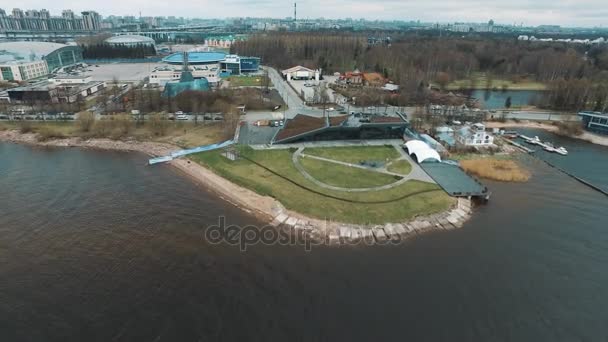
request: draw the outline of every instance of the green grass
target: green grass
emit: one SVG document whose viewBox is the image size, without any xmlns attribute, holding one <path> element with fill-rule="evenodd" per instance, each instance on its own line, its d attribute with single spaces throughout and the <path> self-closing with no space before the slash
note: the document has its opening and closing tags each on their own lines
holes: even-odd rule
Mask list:
<svg viewBox="0 0 608 342">
<path fill-rule="evenodd" d="M 306 148 L 302 153 L 307 154 L 354 164 L 356 164 L 362 161 L 379 161 L 386 162 L 398 158 L 400 155 L 393 146 L 358 146 L 354 147 L 339 147 L 317 148 Z"/>
<path fill-rule="evenodd" d="M 266 150 L 256 151 L 249 148 L 242 148 L 242 154 L 297 183 L 322 193 L 348 199 L 368 202 L 372 201 L 393 200 L 419 191 L 432 190 L 432 191 L 403 198 L 393 202 L 381 204 L 353 203 L 325 197 L 302 188 L 244 159 L 231 161 L 221 155 L 221 151 L 212 151 L 191 155 L 190 159 L 209 168 L 219 175 L 237 184 L 250 189 L 260 194 L 274 197 L 289 209 L 311 217 L 322 219 L 329 219 L 341 222 L 364 224 L 375 224 L 404 221 L 419 215 L 429 214 L 445 210 L 453 204 L 454 200 L 434 184 L 415 181 L 410 181 L 388 190 L 351 193 L 340 191 L 333 191 L 318 187 L 300 174 L 291 161 L 292 152 L 288 150 Z"/>
<path fill-rule="evenodd" d="M 403 175 L 407 175 L 411 172 L 412 168 L 411 164 L 406 160 L 399 160 L 390 164 L 387 168 L 388 171 L 396 173 Z"/>
<path fill-rule="evenodd" d="M 339 187 L 348 188 L 367 188 L 387 185 L 397 181 L 400 179 L 393 176 L 377 172 L 332 163 L 310 158 L 302 157 L 300 162 L 306 171 L 314 178 L 326 184 Z"/>
<path fill-rule="evenodd" d="M 231 87 L 236 87 L 259 86 L 263 86 L 265 85 L 263 81 L 263 80 L 265 76 L 260 75 L 262 76 L 232 76 L 228 78 Z M 269 86 L 273 86 L 270 80 L 269 81 Z"/>
<path fill-rule="evenodd" d="M 495 89 L 501 90 L 505 85 L 508 90 L 546 90 L 546 86 L 545 84 L 524 78 L 516 82 L 511 80 L 495 78 L 491 81 L 490 89 L 497 88 Z M 479 73 L 473 76 L 474 82 L 474 87 L 471 89 L 487 89 L 487 80 L 486 75 L 482 73 Z M 468 78 L 451 82 L 447 87 L 448 90 L 457 90 L 464 87 L 466 89 L 471 88 L 471 82 Z"/>
</svg>

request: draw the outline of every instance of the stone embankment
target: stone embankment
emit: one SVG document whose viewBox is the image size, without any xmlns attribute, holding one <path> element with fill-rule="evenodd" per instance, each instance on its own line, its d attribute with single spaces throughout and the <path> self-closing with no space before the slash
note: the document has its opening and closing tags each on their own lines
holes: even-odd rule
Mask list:
<svg viewBox="0 0 608 342">
<path fill-rule="evenodd" d="M 450 230 L 460 228 L 470 217 L 472 213 L 472 203 L 470 199 L 459 198 L 455 206 L 450 210 L 440 213 L 418 217 L 410 221 L 399 223 L 389 223 L 381 225 L 360 225 L 340 223 L 307 218 L 282 208 L 273 208 L 275 215 L 271 224 L 294 234 L 301 235 L 321 243 L 332 245 L 380 244 L 399 243 L 408 238 L 435 230 Z"/>
</svg>

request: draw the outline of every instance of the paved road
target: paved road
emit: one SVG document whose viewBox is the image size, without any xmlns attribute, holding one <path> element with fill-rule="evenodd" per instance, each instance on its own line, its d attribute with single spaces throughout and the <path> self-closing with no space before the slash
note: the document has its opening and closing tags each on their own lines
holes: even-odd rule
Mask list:
<svg viewBox="0 0 608 342">
<path fill-rule="evenodd" d="M 268 70 L 268 74 L 272 82 L 274 87 L 279 93 L 288 107 L 288 109 L 284 111 L 286 119 L 290 119 L 299 114 L 303 114 L 322 118 L 324 110 L 308 106 L 304 102 L 276 69 L 263 66 L 263 69 Z M 394 107 L 390 106 L 386 107 L 381 107 L 365 108 L 353 106 L 349 106 L 346 108 L 348 111 L 383 114 L 381 113 L 393 114 L 398 111 L 402 111 L 402 107 Z M 329 116 L 343 115 L 336 111 L 329 112 Z"/>
</svg>

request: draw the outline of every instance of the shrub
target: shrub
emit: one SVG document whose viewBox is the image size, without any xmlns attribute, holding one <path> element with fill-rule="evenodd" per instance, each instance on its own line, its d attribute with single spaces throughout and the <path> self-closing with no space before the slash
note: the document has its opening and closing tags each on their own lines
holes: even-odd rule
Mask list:
<svg viewBox="0 0 608 342">
<path fill-rule="evenodd" d="M 38 131 L 37 140 L 40 141 L 47 141 L 53 139 L 63 139 L 67 137 L 61 132 L 53 129 L 49 127 L 43 127 Z"/>
<path fill-rule="evenodd" d="M 22 121 L 19 126 L 19 130 L 21 134 L 29 133 L 33 131 L 33 127 L 30 121 Z"/>
<path fill-rule="evenodd" d="M 84 133 L 90 132 L 95 124 L 95 114 L 90 112 L 82 112 L 78 114 L 78 117 L 76 121 L 77 126 L 81 132 L 86 132 Z"/>
</svg>

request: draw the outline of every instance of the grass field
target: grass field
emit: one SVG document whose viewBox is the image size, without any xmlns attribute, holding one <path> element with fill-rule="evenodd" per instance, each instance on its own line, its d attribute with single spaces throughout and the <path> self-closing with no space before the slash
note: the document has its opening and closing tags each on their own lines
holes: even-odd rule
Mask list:
<svg viewBox="0 0 608 342">
<path fill-rule="evenodd" d="M 411 172 L 412 168 L 411 164 L 406 160 L 399 160 L 390 164 L 387 168 L 388 171 L 396 173 L 403 175 L 407 175 Z"/>
<path fill-rule="evenodd" d="M 395 182 L 400 179 L 390 175 L 358 168 L 345 166 L 333 163 L 323 161 L 311 158 L 301 157 L 300 162 L 306 171 L 313 177 L 323 183 L 339 187 L 350 188 L 367 188 L 387 185 Z"/>
<path fill-rule="evenodd" d="M 386 162 L 398 158 L 400 155 L 393 146 L 356 146 L 352 147 L 342 147 L 320 148 L 308 148 L 304 149 L 303 153 L 349 163 L 356 164 L 362 161 L 379 161 Z"/>
<path fill-rule="evenodd" d="M 333 191 L 318 187 L 299 173 L 291 161 L 292 152 L 288 150 L 253 150 L 249 148 L 242 148 L 242 155 L 252 159 L 279 174 L 299 184 L 324 194 L 335 196 L 340 198 L 366 202 L 393 201 L 389 203 L 355 203 L 329 198 L 302 188 L 284 179 L 245 159 L 231 161 L 222 156 L 219 151 L 204 152 L 190 156 L 192 160 L 209 168 L 221 176 L 237 184 L 248 188 L 260 194 L 273 197 L 281 202 L 286 208 L 315 218 L 336 220 L 342 222 L 364 224 L 377 224 L 389 222 L 398 222 L 410 219 L 416 216 L 442 211 L 449 208 L 455 201 L 451 198 L 436 185 L 417 181 L 409 181 L 399 186 L 388 190 L 352 193 L 340 191 Z M 431 190 L 431 191 L 403 198 L 409 194 Z"/>
<path fill-rule="evenodd" d="M 258 86 L 263 86 L 265 85 L 263 81 L 265 76 L 230 76 L 228 79 L 231 87 L 237 87 Z M 272 87 L 272 82 L 268 79 L 268 85 Z"/>
<path fill-rule="evenodd" d="M 501 90 L 504 86 L 509 90 L 546 90 L 546 86 L 545 84 L 528 79 L 522 79 L 516 82 L 509 80 L 496 78 L 492 80 L 491 84 L 489 88 Z M 461 88 L 470 89 L 486 89 L 488 85 L 486 75 L 480 73 L 473 76 L 474 84 L 472 88 L 471 80 L 467 79 L 457 80 L 450 83 L 447 87 L 448 90 L 457 90 Z"/>
</svg>

